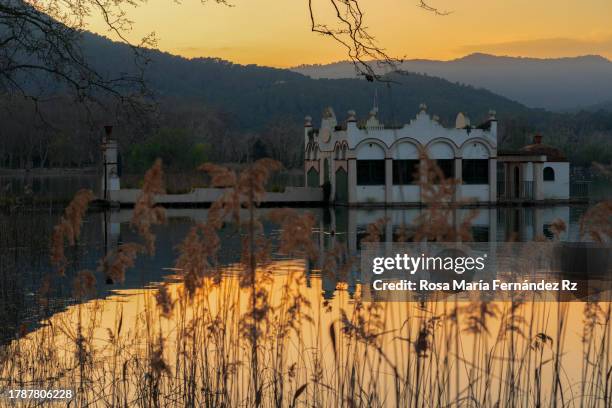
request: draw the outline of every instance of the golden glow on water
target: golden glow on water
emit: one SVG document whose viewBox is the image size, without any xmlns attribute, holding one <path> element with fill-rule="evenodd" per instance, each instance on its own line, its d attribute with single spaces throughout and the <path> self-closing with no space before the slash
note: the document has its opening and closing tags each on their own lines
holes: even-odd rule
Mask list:
<svg viewBox="0 0 612 408">
<path fill-rule="evenodd" d="M 450 403 L 471 395 L 490 406 L 498 398 L 513 398 L 511 405 L 506 400 L 502 406 L 533 406 L 538 391 L 543 405 L 551 400 L 555 366 L 564 393 L 578 395 L 588 392 L 582 387 L 599 387 L 610 364 L 610 326 L 605 321 L 609 303 L 585 315 L 583 303 L 528 303 L 514 307 L 509 303 L 456 303 L 451 299 L 421 304 L 396 302 L 370 303 L 359 301 L 359 290 L 353 299 L 342 284 L 337 287 L 333 299 L 324 301 L 322 279 L 316 276 L 306 279 L 302 260 L 276 261 L 270 269 L 274 272 L 258 286 L 267 290 L 266 313 L 258 328 L 258 371 L 268 388 L 274 383 L 275 373 L 285 377 L 285 398 L 290 398 L 301 384 L 309 384 L 303 397 L 326 406 L 340 404 L 348 386 L 358 386 L 375 397 L 371 405 L 383 405 L 396 401 L 408 404 L 419 398 L 428 407 L 437 400 Z M 53 316 L 44 326 L 12 344 L 6 352 L 11 356 L 0 372 L 0 379 L 19 374 L 21 380 L 35 383 L 52 378 L 76 388 L 83 378 L 82 398 L 92 401 L 145 400 L 140 381 L 151 375 L 149 366 L 157 349 L 163 349 L 163 361 L 169 369 L 162 371 L 159 389 L 166 406 L 172 406 L 172 395 L 183 395 L 186 378 L 209 378 L 203 383 L 218 381 L 219 370 L 224 372 L 223 385 L 211 385 L 223 389 L 228 401 L 245 401 L 252 395 L 250 369 L 252 354 L 244 324 L 249 310 L 249 288 L 241 288 L 235 269 L 217 284 L 210 279 L 190 302 L 183 293 L 182 283 L 168 285 L 176 303 L 170 317 L 161 317 L 155 301 L 156 289 L 119 291 L 113 296 L 71 307 Z M 77 350 L 79 321 L 84 345 L 83 368 L 81 373 Z M 594 317 L 592 341 L 582 342 L 588 316 Z M 602 400 L 589 400 L 593 406 L 604 406 Z M 407 385 L 396 389 L 396 379 Z M 269 398 L 273 391 L 266 387 L 265 398 Z M 511 382 L 515 382 L 512 394 L 508 392 Z M 458 306 L 458 323 L 453 312 Z M 584 363 L 588 351 L 591 363 Z"/>
</svg>

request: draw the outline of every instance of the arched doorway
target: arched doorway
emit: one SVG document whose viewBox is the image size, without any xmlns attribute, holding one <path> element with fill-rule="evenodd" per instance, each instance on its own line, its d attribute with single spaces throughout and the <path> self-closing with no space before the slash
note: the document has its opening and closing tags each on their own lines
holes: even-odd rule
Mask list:
<svg viewBox="0 0 612 408">
<path fill-rule="evenodd" d="M 342 204 L 348 204 L 348 176 L 346 170 L 340 167 L 336 172 L 335 181 L 335 203 Z"/>
<path fill-rule="evenodd" d="M 310 187 L 320 187 L 319 182 L 319 175 L 318 171 L 314 168 L 312 168 L 308 171 L 307 176 L 307 186 Z"/>
</svg>

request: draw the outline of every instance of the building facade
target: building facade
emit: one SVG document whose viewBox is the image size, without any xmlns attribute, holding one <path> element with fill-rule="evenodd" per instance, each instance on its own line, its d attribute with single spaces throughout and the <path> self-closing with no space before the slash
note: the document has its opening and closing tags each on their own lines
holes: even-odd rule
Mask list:
<svg viewBox="0 0 612 408">
<path fill-rule="evenodd" d="M 497 123 L 495 111 L 490 111 L 487 120 L 478 126 L 472 126 L 466 116 L 459 112 L 454 128 L 446 128 L 440 124 L 437 117 L 428 115 L 426 104 L 422 104 L 415 118 L 403 126 L 390 127 L 383 124 L 378 120 L 376 107 L 371 111 L 367 120 L 359 125 L 354 111 L 349 111 L 345 122 L 340 124 L 331 108 L 326 108 L 319 129 L 314 128 L 311 117 L 305 117 L 304 145 L 305 153 L 305 182 L 308 187 L 323 187 L 330 202 L 343 205 L 391 205 L 421 204 L 423 200 L 418 174 L 421 152 L 425 153 L 430 160 L 434 160 L 446 178 L 456 179 L 456 183 L 453 200 L 481 204 L 495 204 L 500 200 L 522 200 L 569 199 L 569 165 L 560 152 L 552 162 L 538 148 L 526 146 L 521 152 L 510 152 L 508 157 L 498 156 Z M 556 175 L 552 183 L 546 184 L 550 178 L 550 168 Z M 498 187 L 503 189 L 503 194 L 498 194 Z M 520 168 L 518 173 L 514 170 L 518 164 Z"/>
</svg>

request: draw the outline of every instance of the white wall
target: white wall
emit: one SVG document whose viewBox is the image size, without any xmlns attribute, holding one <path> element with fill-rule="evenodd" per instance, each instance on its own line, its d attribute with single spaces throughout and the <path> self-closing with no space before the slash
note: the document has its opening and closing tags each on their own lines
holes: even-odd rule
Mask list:
<svg viewBox="0 0 612 408">
<path fill-rule="evenodd" d="M 490 202 L 490 196 L 489 185 L 485 184 L 465 184 L 458 186 L 461 192 L 460 195 L 461 198 L 467 200 L 476 200 L 482 202 Z"/>
<path fill-rule="evenodd" d="M 397 204 L 402 203 L 416 203 L 420 202 L 420 187 L 417 185 L 392 185 L 392 202 Z"/>
<path fill-rule="evenodd" d="M 363 186 L 357 185 L 356 188 L 357 202 L 365 204 L 370 203 L 385 203 L 385 185 L 373 185 Z"/>
<path fill-rule="evenodd" d="M 360 145 L 357 149 L 357 160 L 385 160 L 385 150 L 380 145 L 375 142 L 370 142 L 366 141 Z"/>
<path fill-rule="evenodd" d="M 413 160 L 419 159 L 419 153 L 418 149 L 415 144 L 407 141 L 400 141 L 394 145 L 392 151 L 392 155 L 394 159 Z"/>
<path fill-rule="evenodd" d="M 429 158 L 434 159 L 455 159 L 455 153 L 449 142 L 437 141 L 428 146 L 428 152 Z"/>
<path fill-rule="evenodd" d="M 542 168 L 551 167 L 555 173 L 555 181 L 543 181 L 543 199 L 569 199 L 570 188 L 569 171 L 569 162 L 545 162 Z"/>
<path fill-rule="evenodd" d="M 489 149 L 483 143 L 475 141 L 471 141 L 465 143 L 462 147 L 462 159 L 489 159 L 491 155 L 490 156 Z"/>
</svg>

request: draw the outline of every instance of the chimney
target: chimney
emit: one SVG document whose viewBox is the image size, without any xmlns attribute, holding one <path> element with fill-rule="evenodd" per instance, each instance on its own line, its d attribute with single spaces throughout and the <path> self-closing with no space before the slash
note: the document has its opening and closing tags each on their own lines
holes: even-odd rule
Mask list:
<svg viewBox="0 0 612 408">
<path fill-rule="evenodd" d="M 538 133 L 536 135 L 535 133 L 534 140 L 533 139 L 534 143 L 535 144 L 541 144 L 542 142 L 542 135 Z"/>
</svg>

